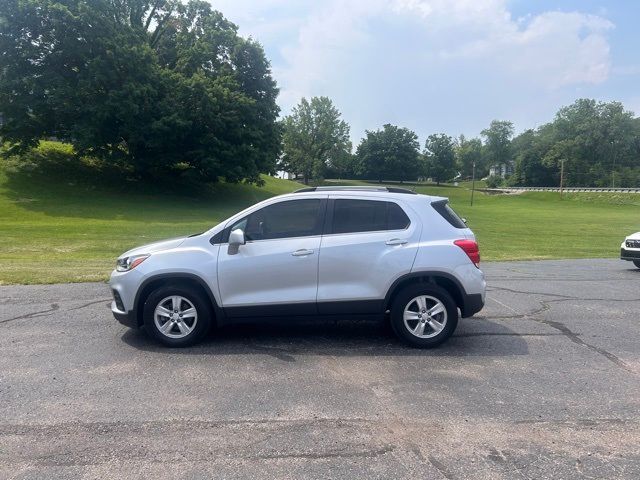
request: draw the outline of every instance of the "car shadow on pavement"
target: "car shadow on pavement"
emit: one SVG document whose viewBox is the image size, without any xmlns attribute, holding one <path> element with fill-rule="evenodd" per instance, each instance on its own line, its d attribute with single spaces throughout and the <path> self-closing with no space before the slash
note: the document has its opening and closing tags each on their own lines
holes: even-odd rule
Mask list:
<svg viewBox="0 0 640 480">
<path fill-rule="evenodd" d="M 179 355 L 218 355 L 267 354 L 288 361 L 295 361 L 295 355 L 371 356 L 508 356 L 528 354 L 528 347 L 524 337 L 500 322 L 481 317 L 461 320 L 455 333 L 447 342 L 435 349 L 423 350 L 406 346 L 397 339 L 386 322 L 371 320 L 306 321 L 294 323 L 272 319 L 266 322 L 262 319 L 254 322 L 215 329 L 204 341 L 194 347 L 174 349 L 163 347 L 148 336 L 144 330 L 127 330 L 121 337 L 123 342 L 136 349 Z"/>
</svg>

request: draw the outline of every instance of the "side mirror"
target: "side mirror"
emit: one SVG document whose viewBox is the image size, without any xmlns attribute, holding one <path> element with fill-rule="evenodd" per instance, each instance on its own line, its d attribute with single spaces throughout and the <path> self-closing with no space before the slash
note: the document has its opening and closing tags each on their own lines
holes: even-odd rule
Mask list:
<svg viewBox="0 0 640 480">
<path fill-rule="evenodd" d="M 461 217 L 462 222 L 466 225 L 467 225 L 467 219 L 463 217 L 462 219 Z"/>
<path fill-rule="evenodd" d="M 230 232 L 229 239 L 228 244 L 229 242 L 229 246 L 232 246 L 237 247 L 246 243 L 244 231 L 242 229 L 238 228 Z"/>
<path fill-rule="evenodd" d="M 229 236 L 227 253 L 230 255 L 234 255 L 238 253 L 239 247 L 240 245 L 244 245 L 246 242 L 244 232 L 242 229 L 238 228 L 230 232 Z"/>
</svg>

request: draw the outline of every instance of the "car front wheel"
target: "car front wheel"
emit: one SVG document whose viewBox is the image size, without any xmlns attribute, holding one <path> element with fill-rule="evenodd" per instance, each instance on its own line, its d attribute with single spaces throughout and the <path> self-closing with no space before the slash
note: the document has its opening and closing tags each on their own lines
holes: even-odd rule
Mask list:
<svg viewBox="0 0 640 480">
<path fill-rule="evenodd" d="M 151 293 L 145 302 L 143 315 L 146 329 L 150 335 L 165 345 L 172 347 L 182 347 L 189 346 L 203 339 L 210 329 L 212 312 L 207 299 L 197 292 L 193 292 L 186 288 L 168 286 L 159 288 Z"/>
<path fill-rule="evenodd" d="M 640 260 L 634 260 L 633 262 L 636 267 L 639 268 L 640 268 Z"/>
<path fill-rule="evenodd" d="M 416 284 L 404 288 L 396 297 L 393 302 L 391 312 L 391 324 L 396 335 L 406 343 L 414 347 L 429 348 L 439 345 L 450 337 L 454 332 L 458 322 L 458 312 L 456 304 L 449 293 L 444 289 L 436 285 L 424 284 Z"/>
</svg>

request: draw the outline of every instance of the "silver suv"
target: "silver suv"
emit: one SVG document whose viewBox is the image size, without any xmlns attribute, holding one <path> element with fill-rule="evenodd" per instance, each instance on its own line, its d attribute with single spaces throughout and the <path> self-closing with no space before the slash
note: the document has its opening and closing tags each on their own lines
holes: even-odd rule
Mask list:
<svg viewBox="0 0 640 480">
<path fill-rule="evenodd" d="M 116 320 L 135 329 L 144 325 L 147 332 L 165 345 L 174 347 L 190 345 L 204 337 L 213 325 L 224 325 L 248 318 L 318 316 L 388 316 L 394 331 L 404 342 L 417 347 L 434 347 L 450 337 L 456 328 L 459 316 L 470 317 L 484 306 L 486 282 L 478 266 L 480 258 L 474 234 L 449 206 L 446 198 L 421 195 L 401 188 L 312 187 L 268 199 L 233 216 L 205 233 L 151 244 L 128 251 L 119 258 L 109 281 L 114 299 L 111 307 Z"/>
</svg>

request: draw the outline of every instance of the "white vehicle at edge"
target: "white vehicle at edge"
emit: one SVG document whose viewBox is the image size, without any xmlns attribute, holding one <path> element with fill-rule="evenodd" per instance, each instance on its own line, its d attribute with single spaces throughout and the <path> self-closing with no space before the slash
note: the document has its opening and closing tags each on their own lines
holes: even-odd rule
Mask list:
<svg viewBox="0 0 640 480">
<path fill-rule="evenodd" d="M 621 245 L 621 253 L 620 255 L 622 260 L 632 261 L 637 268 L 640 268 L 640 231 L 633 234 L 628 236 L 627 236 Z"/>
<path fill-rule="evenodd" d="M 213 325 L 222 325 L 260 317 L 341 316 L 388 316 L 397 335 L 408 344 L 420 347 L 436 346 L 451 336 L 457 325 L 459 316 L 468 317 L 482 309 L 485 301 L 486 278 L 478 266 L 480 258 L 474 234 L 449 206 L 447 198 L 419 195 L 406 189 L 378 187 L 312 187 L 263 201 L 229 218 L 205 233 L 151 244 L 130 250 L 120 257 L 109 282 L 113 293 L 112 312 L 118 321 L 135 329 L 144 325 L 148 333 L 167 346 L 186 346 L 202 339 Z"/>
</svg>

